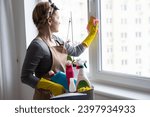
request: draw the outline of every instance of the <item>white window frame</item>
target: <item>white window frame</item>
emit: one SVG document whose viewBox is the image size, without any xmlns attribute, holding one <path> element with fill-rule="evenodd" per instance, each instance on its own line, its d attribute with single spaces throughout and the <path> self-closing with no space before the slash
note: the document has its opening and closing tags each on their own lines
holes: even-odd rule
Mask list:
<svg viewBox="0 0 150 117">
<path fill-rule="evenodd" d="M 101 53 L 102 49 L 100 45 L 101 45 L 101 34 L 100 30 L 101 26 L 101 21 L 99 24 L 99 32 L 98 36 L 91 45 L 89 49 L 89 63 L 90 67 L 89 72 L 90 70 L 89 74 L 88 74 L 91 80 L 91 81 L 95 82 L 100 86 L 102 84 L 107 84 L 105 85 L 109 87 L 112 86 L 120 87 L 130 89 L 138 91 L 147 92 L 147 95 L 150 91 L 150 78 L 141 77 L 133 76 L 125 74 L 118 73 L 112 72 L 108 72 L 99 70 L 99 65 L 103 65 L 101 63 L 102 60 L 99 60 L 99 55 L 101 59 L 102 58 L 101 55 L 102 55 Z M 100 9 L 100 1 L 102 0 L 88 0 L 89 8 L 89 16 L 93 15 L 98 18 L 100 19 L 100 13 L 97 12 L 101 12 Z"/>
</svg>

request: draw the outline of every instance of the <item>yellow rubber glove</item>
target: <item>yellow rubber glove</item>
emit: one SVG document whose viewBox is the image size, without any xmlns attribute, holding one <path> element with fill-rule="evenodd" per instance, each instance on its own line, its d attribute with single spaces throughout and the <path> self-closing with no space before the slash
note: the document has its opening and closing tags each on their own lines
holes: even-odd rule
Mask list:
<svg viewBox="0 0 150 117">
<path fill-rule="evenodd" d="M 95 25 L 93 24 L 90 25 L 90 31 L 89 29 L 90 32 L 88 36 L 86 38 L 82 43 L 84 46 L 89 47 L 96 35 L 98 31 L 98 23 L 97 21 Z"/>
<path fill-rule="evenodd" d="M 82 43 L 84 46 L 88 47 L 91 43 L 95 37 L 97 33 L 98 29 L 98 21 L 99 23 L 98 19 L 94 18 L 96 17 L 91 16 L 87 26 L 87 31 L 88 29 L 89 34 L 86 38 Z"/>
<path fill-rule="evenodd" d="M 87 28 L 88 32 L 90 32 L 93 25 L 95 22 L 93 21 L 97 19 L 96 18 L 92 16 L 91 16 L 89 21 L 88 22 Z"/>
<path fill-rule="evenodd" d="M 62 94 L 66 91 L 65 90 L 63 86 L 59 84 L 53 82 L 45 79 L 43 78 L 41 78 L 38 83 L 37 86 L 38 89 L 41 89 L 48 90 L 55 96 Z"/>
</svg>

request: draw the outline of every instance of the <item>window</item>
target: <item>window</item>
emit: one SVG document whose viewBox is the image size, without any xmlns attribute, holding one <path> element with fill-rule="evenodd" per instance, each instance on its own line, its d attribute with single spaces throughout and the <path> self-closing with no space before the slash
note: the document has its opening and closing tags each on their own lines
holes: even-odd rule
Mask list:
<svg viewBox="0 0 150 117">
<path fill-rule="evenodd" d="M 150 68 L 150 64 L 147 60 L 149 60 L 150 58 L 147 54 L 149 54 L 144 50 L 150 50 L 150 48 L 148 45 L 150 42 L 150 36 L 148 36 L 148 32 L 150 28 L 149 22 L 148 22 L 150 15 L 146 12 L 150 10 L 147 3 L 146 4 L 146 0 L 121 0 L 117 1 L 113 0 L 101 0 L 101 17 L 102 25 L 101 23 L 102 32 L 101 30 L 102 35 L 101 36 L 103 48 L 102 46 L 102 70 L 107 71 L 112 71 L 120 73 L 124 73 L 134 75 L 138 75 L 136 74 L 140 69 L 141 75 L 140 73 L 141 76 L 150 77 L 150 73 L 149 70 Z M 113 60 L 114 61 L 112 65 L 114 67 L 110 67 L 106 64 L 108 64 L 107 59 L 104 58 L 108 58 Z M 113 37 L 104 37 L 103 35 L 108 32 L 108 31 L 112 33 Z M 110 44 L 112 44 L 112 49 L 113 49 L 112 53 L 108 53 L 107 50 L 108 49 Z M 112 9 L 106 9 L 108 8 L 103 6 L 108 6 L 108 4 L 112 6 Z M 111 23 L 104 19 L 112 19 Z M 141 68 L 139 69 L 137 65 L 141 64 Z M 113 38 L 113 41 L 109 41 L 109 38 Z M 113 54 L 113 56 L 109 56 L 109 54 Z M 104 27 L 108 27 L 106 28 L 103 30 Z M 143 61 L 147 61 L 148 62 L 141 62 Z M 122 22 L 117 22 L 120 20 Z M 138 50 L 138 54 L 136 54 L 137 52 Z M 144 20 L 144 22 L 141 21 Z M 142 49 L 140 48 L 143 47 Z"/>
<path fill-rule="evenodd" d="M 150 29 L 150 25 L 149 21 L 150 14 L 148 11 L 150 10 L 149 3 L 150 5 L 150 0 L 99 0 L 101 1 L 92 0 L 92 4 L 95 4 L 94 8 L 91 6 L 95 10 L 95 14 L 100 20 L 100 27 L 98 39 L 95 42 L 90 49 L 90 59 L 92 62 L 90 63 L 92 76 L 96 80 L 110 81 L 115 83 L 119 83 L 137 87 L 150 88 L 149 84 L 150 82 L 150 56 L 149 52 L 150 48 L 150 37 L 149 33 Z"/>
<path fill-rule="evenodd" d="M 86 37 L 88 33 L 87 32 L 86 28 L 88 21 L 88 13 L 87 0 L 53 0 L 53 2 L 57 5 L 60 10 L 59 13 L 60 11 L 60 31 L 57 33 L 55 34 L 57 35 L 65 41 L 71 40 L 70 41 L 72 45 L 76 45 L 82 42 Z M 88 48 L 84 53 L 79 56 L 78 58 L 81 58 L 83 60 L 85 59 L 88 63 L 89 59 L 88 59 L 89 57 Z"/>
</svg>

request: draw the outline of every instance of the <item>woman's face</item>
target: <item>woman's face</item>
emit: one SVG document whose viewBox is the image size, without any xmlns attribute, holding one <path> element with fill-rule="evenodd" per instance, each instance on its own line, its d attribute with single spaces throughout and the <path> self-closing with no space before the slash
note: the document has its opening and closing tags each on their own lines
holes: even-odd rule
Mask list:
<svg viewBox="0 0 150 117">
<path fill-rule="evenodd" d="M 55 11 L 53 15 L 52 14 L 52 18 L 50 28 L 52 32 L 58 32 L 59 30 L 60 21 L 59 20 L 59 15 L 58 11 Z"/>
</svg>

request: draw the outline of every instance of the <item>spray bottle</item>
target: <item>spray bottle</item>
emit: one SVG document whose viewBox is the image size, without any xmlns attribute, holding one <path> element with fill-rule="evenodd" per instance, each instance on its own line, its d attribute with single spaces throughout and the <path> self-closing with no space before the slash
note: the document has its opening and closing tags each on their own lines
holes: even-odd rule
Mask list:
<svg viewBox="0 0 150 117">
<path fill-rule="evenodd" d="M 66 64 L 66 76 L 68 81 L 69 91 L 71 92 L 75 92 L 76 90 L 76 86 L 74 80 L 74 73 L 73 69 L 72 62 L 68 60 Z"/>
<path fill-rule="evenodd" d="M 68 87 L 70 84 L 70 78 L 74 78 L 74 74 L 73 69 L 72 62 L 68 60 L 66 64 L 66 75 L 68 82 Z"/>
<path fill-rule="evenodd" d="M 78 60 L 77 63 L 77 69 L 79 69 L 78 78 L 77 76 L 77 81 L 76 85 L 77 89 L 78 92 L 82 92 L 92 89 L 92 86 L 84 71 L 84 67 L 86 67 L 86 62 L 84 61 Z"/>
</svg>

